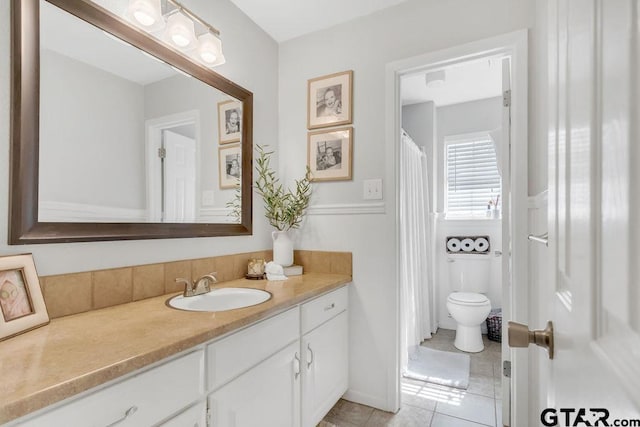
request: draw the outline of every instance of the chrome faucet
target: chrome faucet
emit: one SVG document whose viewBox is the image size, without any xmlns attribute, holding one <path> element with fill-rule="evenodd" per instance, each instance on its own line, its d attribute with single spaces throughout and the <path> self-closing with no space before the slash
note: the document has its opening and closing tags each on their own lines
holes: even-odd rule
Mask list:
<svg viewBox="0 0 640 427">
<path fill-rule="evenodd" d="M 189 297 L 207 293 L 211 291 L 211 285 L 218 282 L 215 276 L 218 273 L 214 272 L 202 276 L 196 280 L 192 282 L 190 280 L 183 278 L 176 278 L 175 281 L 177 283 L 182 283 L 185 285 L 184 294 L 183 292 L 184 297 Z"/>
</svg>

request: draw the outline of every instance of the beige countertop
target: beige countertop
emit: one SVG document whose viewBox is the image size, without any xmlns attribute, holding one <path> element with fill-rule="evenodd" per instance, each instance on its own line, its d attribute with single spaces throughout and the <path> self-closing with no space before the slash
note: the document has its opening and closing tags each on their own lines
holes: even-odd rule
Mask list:
<svg viewBox="0 0 640 427">
<path fill-rule="evenodd" d="M 217 287 L 246 287 L 266 290 L 273 295 L 267 302 L 251 307 L 221 312 L 188 312 L 166 307 L 166 301 L 175 294 L 161 296 L 140 301 L 55 319 L 48 325 L 4 341 L 0 343 L 0 424 L 17 418 L 109 381 L 170 356 L 272 315 L 287 308 L 351 282 L 351 276 L 338 274 L 310 273 L 283 281 L 274 281 L 241 279 L 220 283 Z"/>
</svg>

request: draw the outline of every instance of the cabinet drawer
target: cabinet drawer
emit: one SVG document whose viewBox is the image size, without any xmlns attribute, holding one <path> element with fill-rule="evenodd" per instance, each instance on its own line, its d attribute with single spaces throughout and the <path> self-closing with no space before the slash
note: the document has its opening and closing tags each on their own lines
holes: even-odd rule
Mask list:
<svg viewBox="0 0 640 427">
<path fill-rule="evenodd" d="M 347 309 L 348 303 L 348 287 L 345 286 L 339 289 L 322 296 L 302 305 L 301 313 L 302 323 L 302 335 Z"/>
<path fill-rule="evenodd" d="M 300 317 L 298 306 L 278 315 L 273 317 L 207 346 L 208 390 L 214 390 L 245 371 L 249 369 L 295 340 L 299 338 L 300 333 L 299 322 Z"/>
<path fill-rule="evenodd" d="M 206 427 L 206 407 L 205 402 L 201 402 L 196 405 L 183 411 L 179 414 L 164 422 L 158 427 Z"/>
<path fill-rule="evenodd" d="M 21 426 L 83 426 L 92 427 L 117 425 L 118 427 L 152 425 L 158 422 L 194 402 L 203 395 L 204 350 L 198 350 L 154 368 L 140 373 L 132 377 L 65 404 L 41 415 L 19 424 Z"/>
</svg>

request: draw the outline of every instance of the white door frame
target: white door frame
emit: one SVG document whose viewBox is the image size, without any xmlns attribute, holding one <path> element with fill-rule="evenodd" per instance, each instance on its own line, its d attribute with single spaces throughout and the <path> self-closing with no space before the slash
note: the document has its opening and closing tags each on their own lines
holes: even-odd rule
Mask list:
<svg viewBox="0 0 640 427">
<path fill-rule="evenodd" d="M 193 123 L 195 127 L 196 183 L 196 206 L 200 206 L 200 165 L 199 167 L 201 137 L 200 114 L 199 110 L 191 110 L 183 112 L 147 120 L 145 126 L 146 189 L 147 213 L 149 222 L 160 222 L 162 213 L 161 198 L 162 185 L 161 180 L 161 164 L 158 160 L 158 150 L 162 144 L 162 130 Z"/>
<path fill-rule="evenodd" d="M 528 31 L 524 29 L 517 31 L 389 63 L 386 68 L 386 145 L 385 149 L 387 170 L 393 171 L 395 198 L 395 248 L 396 258 L 394 266 L 400 265 L 399 252 L 399 153 L 401 129 L 400 80 L 402 76 L 416 71 L 442 67 L 483 57 L 494 55 L 510 56 L 512 61 L 511 132 L 511 154 L 510 158 L 511 172 L 511 242 L 512 276 L 511 303 L 512 313 L 503 313 L 505 319 L 527 323 L 528 317 L 528 168 Z M 528 352 L 511 352 L 512 369 L 511 394 L 512 406 L 511 425 L 526 425 L 528 418 Z M 401 330 L 400 313 L 400 270 L 396 267 L 394 350 L 388 368 L 387 409 L 395 412 L 400 408 Z M 508 242 L 503 242 L 504 256 L 509 254 Z"/>
</svg>

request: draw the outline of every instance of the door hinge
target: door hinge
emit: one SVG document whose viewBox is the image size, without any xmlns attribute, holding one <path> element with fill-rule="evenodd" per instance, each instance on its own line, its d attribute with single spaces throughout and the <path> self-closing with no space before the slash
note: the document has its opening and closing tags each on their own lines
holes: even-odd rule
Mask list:
<svg viewBox="0 0 640 427">
<path fill-rule="evenodd" d="M 506 107 L 510 107 L 511 105 L 511 90 L 507 90 L 503 92 L 503 106 Z"/>
<path fill-rule="evenodd" d="M 164 148 L 158 148 L 158 157 L 162 159 L 166 158 L 166 149 Z"/>
<path fill-rule="evenodd" d="M 209 403 L 207 400 L 206 413 L 206 426 L 210 426 L 212 425 L 211 418 L 211 408 L 209 407 Z"/>
<path fill-rule="evenodd" d="M 511 361 L 503 361 L 503 376 L 508 377 L 506 378 L 511 378 Z"/>
</svg>

